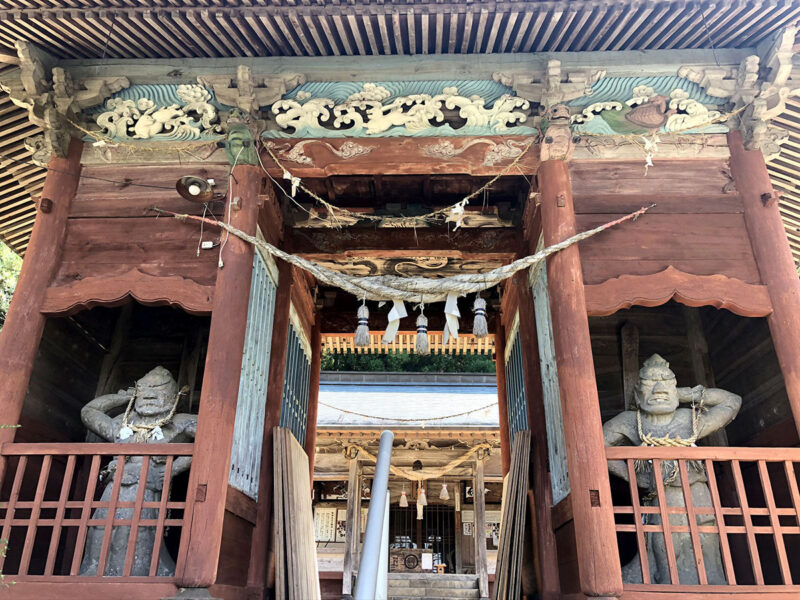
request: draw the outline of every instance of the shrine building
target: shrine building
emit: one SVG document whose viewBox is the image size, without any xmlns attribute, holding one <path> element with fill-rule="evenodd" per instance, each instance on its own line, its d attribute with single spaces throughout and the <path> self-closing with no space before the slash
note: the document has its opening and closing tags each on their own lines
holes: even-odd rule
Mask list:
<svg viewBox="0 0 800 600">
<path fill-rule="evenodd" d="M 0 240 L 25 259 L 0 339 L 0 590 L 10 600 L 267 600 L 444 598 L 574 600 L 787 600 L 800 598 L 800 186 L 800 3 L 793 0 L 415 1 L 224 1 L 0 0 Z M 371 359 L 429 365 L 420 371 L 368 372 Z M 354 355 L 362 371 L 329 370 L 326 366 Z M 467 364 L 454 374 L 436 364 Z"/>
</svg>

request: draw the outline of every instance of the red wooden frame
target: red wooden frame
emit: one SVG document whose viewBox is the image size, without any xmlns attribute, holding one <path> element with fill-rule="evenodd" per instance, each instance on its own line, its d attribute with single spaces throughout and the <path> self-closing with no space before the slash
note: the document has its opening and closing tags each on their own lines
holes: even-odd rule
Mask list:
<svg viewBox="0 0 800 600">
<path fill-rule="evenodd" d="M 191 495 L 183 500 L 170 500 L 171 475 L 175 457 L 193 456 L 193 444 L 131 444 L 89 443 L 70 444 L 48 443 L 7 443 L 0 446 L 0 456 L 5 463 L 16 457 L 16 466 L 8 470 L 13 482 L 7 496 L 0 501 L 0 509 L 3 513 L 1 538 L 8 541 L 13 527 L 24 527 L 26 531 L 18 567 L 5 576 L 17 583 L 130 583 L 147 581 L 144 577 L 131 575 L 139 527 L 156 527 L 156 533 L 149 574 L 153 584 L 171 583 L 176 577 L 157 577 L 157 571 L 161 542 L 166 527 L 180 528 L 183 534 L 186 529 L 192 501 Z M 145 486 L 140 485 L 134 501 L 119 501 L 124 462 L 128 457 L 166 457 L 162 495 L 160 501 L 144 501 Z M 129 527 L 129 538 L 122 576 L 83 575 L 78 578 L 88 533 L 91 526 L 104 526 L 98 573 L 103 573 L 109 556 L 112 531 L 114 527 Z M 117 467 L 113 472 L 112 491 L 109 500 L 98 499 L 98 478 L 103 458 L 117 458 Z M 31 559 L 38 553 L 43 558 L 45 545 L 47 549 L 43 574 L 30 574 Z M 187 535 L 182 534 L 177 560 L 176 572 L 186 560 Z M 26 472 L 34 475 L 36 485 L 32 500 L 25 499 Z M 66 528 L 76 528 L 78 532 L 59 554 L 59 547 Z M 38 528 L 51 528 L 49 544 L 37 543 Z M 47 483 L 59 490 L 57 500 L 46 500 Z M 141 462 L 140 480 L 146 480 L 151 460 Z M 142 509 L 157 509 L 157 518 L 142 519 Z M 65 463 L 64 472 L 52 476 L 55 461 Z M 101 519 L 92 517 L 93 510 L 107 508 L 107 516 Z M 74 477 L 81 466 L 88 469 L 88 478 Z M 31 472 L 29 466 L 42 457 L 38 473 Z M 133 509 L 128 518 L 119 518 L 119 509 Z M 170 510 L 183 512 L 182 518 L 168 518 Z M 5 567 L 6 558 L 0 555 L 0 569 Z M 55 510 L 54 516 L 42 516 Z M 60 570 L 55 564 L 60 557 Z"/>
<path fill-rule="evenodd" d="M 796 466 L 800 461 L 800 449 L 703 447 L 682 448 L 640 447 L 607 447 L 606 459 L 626 461 L 631 501 L 630 505 L 614 505 L 614 515 L 632 515 L 634 523 L 616 523 L 616 533 L 634 533 L 639 556 L 646 556 L 645 533 L 662 533 L 665 540 L 673 540 L 673 534 L 689 534 L 698 570 L 699 585 L 665 584 L 652 584 L 647 561 L 641 560 L 643 584 L 625 584 L 624 598 L 655 597 L 643 593 L 699 594 L 723 594 L 727 597 L 746 597 L 750 594 L 796 594 L 790 597 L 800 597 L 800 581 L 793 580 L 784 535 L 800 535 L 800 490 Z M 635 460 L 652 461 L 652 470 L 661 474 L 662 461 L 677 461 L 685 506 L 666 505 L 663 477 L 655 476 L 657 499 L 656 505 L 645 506 L 641 503 L 636 482 Z M 728 585 L 708 585 L 700 543 L 700 534 L 714 534 L 719 536 L 721 556 Z M 713 506 L 703 507 L 694 506 L 688 483 L 687 461 L 698 461 L 705 467 Z M 781 584 L 766 584 L 757 537 L 771 536 L 776 554 Z M 743 585 L 737 581 L 737 565 L 731 547 L 731 535 L 745 536 L 747 553 L 755 585 Z M 765 506 L 752 506 L 748 497 L 753 498 L 755 483 L 746 481 L 742 474 L 741 463 L 754 463 Z M 769 464 L 782 466 L 778 469 L 786 479 L 786 496 L 792 507 L 779 507 L 774 489 L 775 473 L 771 475 L 768 468 Z M 673 541 L 665 545 L 671 581 L 679 580 Z M 727 487 L 736 499 L 727 501 L 721 495 L 720 473 L 724 467 L 731 474 L 732 485 Z M 660 515 L 660 524 L 644 524 L 641 517 L 650 514 Z M 716 519 L 714 524 L 698 525 L 697 518 L 701 515 L 711 515 Z M 686 524 L 676 524 L 671 515 L 686 516 Z M 740 520 L 740 524 L 730 524 L 731 519 Z"/>
</svg>

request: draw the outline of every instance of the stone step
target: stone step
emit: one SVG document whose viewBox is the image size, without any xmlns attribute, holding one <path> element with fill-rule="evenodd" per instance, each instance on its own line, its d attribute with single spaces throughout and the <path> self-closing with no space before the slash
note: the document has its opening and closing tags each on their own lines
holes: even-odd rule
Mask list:
<svg viewBox="0 0 800 600">
<path fill-rule="evenodd" d="M 410 587 L 437 587 L 441 588 L 470 590 L 478 588 L 478 579 L 465 580 L 459 579 L 436 579 L 430 580 L 408 579 L 389 579 L 389 587 L 403 588 Z"/>
<path fill-rule="evenodd" d="M 388 596 L 388 600 L 419 600 L 419 596 L 404 596 L 402 595 L 394 596 L 390 594 Z M 452 600 L 452 596 L 446 595 L 424 595 L 425 600 Z M 473 598 L 480 598 L 477 595 Z"/>
<path fill-rule="evenodd" d="M 388 597 L 419 598 L 428 599 L 434 597 L 444 597 L 452 599 L 477 599 L 480 597 L 478 589 L 466 589 L 433 587 L 400 587 L 388 586 Z"/>
<path fill-rule="evenodd" d="M 477 585 L 477 576 L 473 574 L 456 574 L 448 573 L 444 574 L 428 573 L 388 573 L 388 581 L 392 582 L 397 581 L 403 581 L 431 583 L 436 583 L 444 581 L 461 582 L 471 583 Z"/>
</svg>

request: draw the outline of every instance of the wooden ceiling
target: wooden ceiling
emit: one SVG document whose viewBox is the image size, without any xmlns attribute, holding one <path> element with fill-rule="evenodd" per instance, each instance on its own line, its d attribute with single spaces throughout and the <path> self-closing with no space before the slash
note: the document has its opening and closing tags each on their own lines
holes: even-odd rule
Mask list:
<svg viewBox="0 0 800 600">
<path fill-rule="evenodd" d="M 101 58 L 376 55 L 397 54 L 536 52 L 752 47 L 782 27 L 800 18 L 800 5 L 794 0 L 740 0 L 725 2 L 666 0 L 643 2 L 639 0 L 573 0 L 472 2 L 468 0 L 386 2 L 375 0 L 103 0 L 0 0 L 0 53 L 12 54 L 15 39 L 30 40 L 58 58 Z M 24 254 L 32 228 L 35 198 L 41 193 L 45 170 L 30 164 L 31 152 L 24 147 L 24 138 L 38 134 L 37 128 L 28 125 L 24 111 L 13 106 L 5 94 L 0 92 L 0 238 L 20 254 Z M 788 152 L 770 167 L 777 185 L 784 193 L 783 209 L 796 258 L 800 259 L 800 194 L 796 182 L 800 175 L 800 132 L 787 146 Z M 791 105 L 782 124 L 795 133 L 800 105 Z"/>
</svg>

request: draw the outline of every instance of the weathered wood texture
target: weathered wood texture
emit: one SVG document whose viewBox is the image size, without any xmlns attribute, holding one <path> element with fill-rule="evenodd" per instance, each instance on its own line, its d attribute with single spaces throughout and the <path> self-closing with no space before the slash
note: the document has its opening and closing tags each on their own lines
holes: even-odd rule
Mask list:
<svg viewBox="0 0 800 600">
<path fill-rule="evenodd" d="M 548 441 L 540 359 L 538 326 L 528 275 L 524 272 L 515 276 L 513 281 L 516 285 L 520 318 L 520 332 L 523 345 L 523 360 L 528 418 L 528 426 L 531 432 L 531 453 L 530 478 L 533 500 L 531 531 L 534 543 L 533 555 L 538 564 L 539 589 L 542 600 L 557 600 L 559 592 L 557 552 L 550 509 L 553 501 L 551 481 L 548 470 Z"/>
<path fill-rule="evenodd" d="M 357 160 L 349 160 L 336 153 L 346 140 L 342 139 L 300 140 L 277 140 L 273 142 L 273 151 L 283 166 L 290 169 L 293 174 L 302 178 L 315 178 L 333 175 L 371 175 L 450 174 L 481 175 L 495 175 L 503 172 L 514 159 L 507 159 L 490 163 L 484 160 L 488 150 L 509 140 L 523 148 L 532 142 L 531 138 L 516 136 L 482 136 L 478 138 L 426 138 L 422 144 L 420 138 L 371 138 L 363 145 L 371 147 L 371 151 Z M 447 159 L 433 159 L 428 149 L 443 141 L 455 145 L 456 150 L 466 148 L 463 152 Z M 517 164 L 523 173 L 535 173 L 539 152 L 535 144 Z M 303 144 L 302 150 L 311 159 L 312 163 L 296 163 L 284 158 L 298 142 Z M 283 176 L 283 170 L 278 167 L 267 152 L 262 152 L 262 159 L 270 174 L 277 179 Z"/>
<path fill-rule="evenodd" d="M 621 309 L 628 308 L 634 305 L 657 306 L 673 299 L 688 306 L 696 307 L 709 305 L 730 310 L 740 315 L 753 317 L 768 315 L 773 310 L 766 285 L 744 283 L 740 280 L 721 275 L 694 275 L 683 272 L 670 266 L 662 271 L 647 275 L 622 275 L 598 284 L 585 286 L 586 310 L 589 315 L 596 316 L 609 315 Z"/>
<path fill-rule="evenodd" d="M 274 463 L 275 527 L 276 573 L 275 596 L 277 600 L 320 600 L 320 588 L 316 557 L 308 462 L 306 454 L 292 433 L 287 428 L 275 428 L 273 436 L 275 450 Z"/>
<path fill-rule="evenodd" d="M 341 592 L 343 597 L 351 597 L 354 590 L 354 574 L 358 567 L 359 561 L 360 521 L 361 489 L 361 476 L 358 458 L 350 458 L 348 463 L 346 526 L 342 588 Z"/>
<path fill-rule="evenodd" d="M 485 531 L 486 517 L 484 466 L 482 458 L 480 455 L 475 464 L 474 488 L 474 515 L 473 532 L 475 547 L 475 571 L 478 576 L 480 599 L 489 598 L 486 537 L 481 533 Z"/>
<path fill-rule="evenodd" d="M 581 251 L 574 245 L 548 258 L 547 265 L 552 319 L 571 487 L 571 498 L 576 528 L 580 533 L 576 538 L 580 569 L 580 589 L 589 596 L 620 596 L 622 585 L 619 557 L 615 536 L 609 481 L 603 456 L 604 443 L 597 390 L 593 365 L 581 267 Z M 546 247 L 576 234 L 576 225 L 569 170 L 565 161 L 553 160 L 542 163 L 538 176 L 541 197 L 542 229 Z"/>
<path fill-rule="evenodd" d="M 197 225 L 180 223 L 168 217 L 157 217 L 149 208 L 156 207 L 181 213 L 203 214 L 203 205 L 185 200 L 174 190 L 177 176 L 194 175 L 222 182 L 227 179 L 227 165 L 213 165 L 207 168 L 160 165 L 156 166 L 95 166 L 87 168 L 77 190 L 75 200 L 70 208 L 62 259 L 48 291 L 45 311 L 52 313 L 65 313 L 99 304 L 120 304 L 129 296 L 148 304 L 175 304 L 190 312 L 208 314 L 211 309 L 218 249 L 198 251 L 201 230 Z M 224 208 L 224 190 L 219 186 L 221 199 L 209 204 L 211 212 L 221 216 Z M 219 242 L 220 233 L 217 229 L 207 228 L 203 240 Z"/>
<path fill-rule="evenodd" d="M 52 157 L 41 198 L 49 200 L 49 211 L 39 209 L 28 250 L 28 258 L 24 263 L 0 338 L 0 372 L 4 375 L 0 379 L 0 424 L 18 424 L 45 323 L 45 317 L 41 312 L 47 285 L 52 278 L 62 254 L 69 209 L 79 181 L 82 142 L 72 139 L 67 158 Z M 13 440 L 16 429 L 2 429 L 0 433 L 0 443 Z M 0 479 L 3 469 L 0 465 Z"/>
<path fill-rule="evenodd" d="M 762 283 L 745 228 L 744 207 L 737 193 L 724 193 L 723 189 L 730 181 L 724 173 L 725 164 L 716 160 L 663 160 L 643 176 L 641 163 L 616 163 L 600 161 L 576 161 L 570 165 L 578 231 L 588 229 L 653 203 L 657 205 L 640 219 L 606 231 L 580 244 L 584 281 L 588 286 L 623 275 L 648 275 L 660 272 L 671 265 L 683 272 L 696 275 L 721 274 L 753 284 Z"/>
<path fill-rule="evenodd" d="M 322 348 L 321 343 L 321 316 L 317 311 L 310 341 L 312 355 L 310 369 L 308 408 L 305 449 L 309 462 L 309 472 L 312 487 L 314 476 L 314 465 L 316 453 L 317 423 L 319 390 L 321 367 Z"/>
<path fill-rule="evenodd" d="M 495 357 L 498 403 L 498 416 L 499 422 L 502 476 L 507 475 L 510 465 L 510 455 L 511 447 L 509 431 L 507 393 L 505 371 L 505 362 L 506 330 L 499 319 L 497 321 L 497 328 L 495 334 Z"/>
<path fill-rule="evenodd" d="M 748 232 L 763 282 L 767 284 L 774 311 L 768 319 L 773 342 L 783 375 L 796 426 L 800 433 L 800 352 L 797 342 L 800 337 L 800 283 L 772 187 L 762 154 L 757 151 L 745 151 L 740 132 L 734 131 L 727 135 L 731 152 L 731 172 L 743 202 Z"/>
<path fill-rule="evenodd" d="M 221 257 L 224 264 L 218 279 L 220 286 L 215 295 L 195 445 L 197 450 L 189 485 L 189 493 L 205 497 L 204 501 L 198 502 L 191 516 L 191 527 L 187 551 L 192 560 L 187 562 L 184 571 L 178 574 L 178 582 L 187 587 L 207 587 L 215 582 L 221 541 L 236 407 L 247 314 L 254 248 L 249 244 L 232 236 L 228 240 Z M 257 203 L 263 184 L 263 173 L 259 168 L 246 165 L 235 167 L 232 194 L 241 198 L 240 210 L 231 209 L 227 217 L 233 225 L 252 235 L 256 233 L 258 208 Z"/>
<path fill-rule="evenodd" d="M 268 588 L 272 587 L 274 552 L 272 541 L 273 511 L 273 432 L 280 422 L 280 417 L 290 320 L 291 293 L 294 282 L 295 270 L 286 262 L 278 261 L 278 289 L 276 297 L 267 391 L 260 477 L 259 484 L 259 499 L 257 519 L 252 542 L 249 567 L 248 584 L 251 588 L 260 590 L 261 598 L 265 597 Z"/>
</svg>

